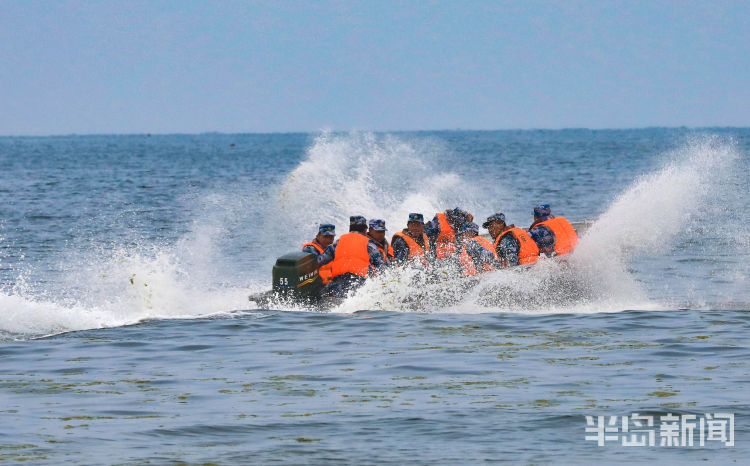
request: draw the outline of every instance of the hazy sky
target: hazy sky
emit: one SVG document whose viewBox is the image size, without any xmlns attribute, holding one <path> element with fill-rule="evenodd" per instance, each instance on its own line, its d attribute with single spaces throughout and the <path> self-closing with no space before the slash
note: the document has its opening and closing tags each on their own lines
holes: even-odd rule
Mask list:
<svg viewBox="0 0 750 466">
<path fill-rule="evenodd" d="M 514 128 L 623 128 L 653 126 L 750 126 L 750 1 L 732 1 L 414 1 L 70 1 L 0 0 L 0 135 L 23 135 L 120 133 L 272 132 L 333 130 L 507 129 Z"/>
</svg>

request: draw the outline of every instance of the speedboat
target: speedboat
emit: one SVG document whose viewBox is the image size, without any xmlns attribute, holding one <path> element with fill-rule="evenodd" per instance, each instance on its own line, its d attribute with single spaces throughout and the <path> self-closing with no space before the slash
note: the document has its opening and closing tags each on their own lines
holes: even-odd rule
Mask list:
<svg viewBox="0 0 750 466">
<path fill-rule="evenodd" d="M 318 273 L 318 267 L 315 255 L 301 251 L 287 253 L 277 258 L 272 270 L 272 289 L 265 292 L 250 295 L 248 300 L 256 303 L 259 307 L 264 308 L 269 306 L 289 304 L 295 306 L 301 306 L 327 309 L 341 303 L 346 296 L 332 296 L 328 294 L 322 293 L 324 285 L 322 279 Z M 594 223 L 586 219 L 585 221 L 571 223 L 579 236 Z M 516 270 L 527 269 L 535 264 L 519 265 L 511 268 Z M 478 281 L 479 277 L 460 277 L 460 279 L 474 282 Z M 452 278 L 459 278 L 458 274 Z"/>
</svg>

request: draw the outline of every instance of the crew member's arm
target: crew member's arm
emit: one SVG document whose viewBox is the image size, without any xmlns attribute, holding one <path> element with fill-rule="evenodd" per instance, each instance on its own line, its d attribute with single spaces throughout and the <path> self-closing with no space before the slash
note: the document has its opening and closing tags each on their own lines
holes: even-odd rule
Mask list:
<svg viewBox="0 0 750 466">
<path fill-rule="evenodd" d="M 337 241 L 327 247 L 323 253 L 317 256 L 318 266 L 322 266 L 330 262 L 334 259 L 336 246 L 337 248 L 338 241 Z"/>
<path fill-rule="evenodd" d="M 370 272 L 376 271 L 386 266 L 387 264 L 384 259 L 382 254 L 377 246 L 374 241 L 370 240 L 367 245 L 367 249 L 370 260 Z"/>
<path fill-rule="evenodd" d="M 520 250 L 520 243 L 511 234 L 507 234 L 500 240 L 496 251 L 504 267 L 520 265 L 519 264 L 518 254 Z"/>
<path fill-rule="evenodd" d="M 484 271 L 484 264 L 488 264 L 495 268 L 500 268 L 502 265 L 495 257 L 493 253 L 485 248 L 476 241 L 469 241 L 466 247 L 468 255 L 469 255 L 478 271 Z"/>
<path fill-rule="evenodd" d="M 315 246 L 309 245 L 302 248 L 302 251 L 307 253 L 316 255 L 316 259 L 321 253 L 314 247 Z"/>
<path fill-rule="evenodd" d="M 425 226 L 424 232 L 428 238 L 430 249 L 429 253 L 427 254 L 428 260 L 433 261 L 436 259 L 436 240 L 440 233 L 440 223 L 436 214 L 432 221 L 426 223 Z"/>
<path fill-rule="evenodd" d="M 394 253 L 394 258 L 396 262 L 404 262 L 408 259 L 409 255 L 409 247 L 402 237 L 395 236 L 392 241 L 392 246 Z"/>
<path fill-rule="evenodd" d="M 549 255 L 554 251 L 555 241 L 555 237 L 551 230 L 542 225 L 540 225 L 532 229 L 531 229 L 529 233 L 531 237 L 536 243 L 540 250 L 539 251 Z"/>
<path fill-rule="evenodd" d="M 435 241 L 435 239 L 439 236 L 440 232 L 440 223 L 438 218 L 436 214 L 432 221 L 426 223 L 424 231 L 428 237 L 431 243 Z"/>
<path fill-rule="evenodd" d="M 388 261 L 393 263 L 394 259 L 394 252 L 391 244 L 389 244 L 386 239 L 385 242 L 385 249 Z"/>
</svg>

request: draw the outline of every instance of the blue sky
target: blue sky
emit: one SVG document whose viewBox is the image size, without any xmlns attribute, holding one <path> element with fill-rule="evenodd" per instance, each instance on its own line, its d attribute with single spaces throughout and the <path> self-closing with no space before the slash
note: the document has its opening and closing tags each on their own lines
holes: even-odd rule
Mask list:
<svg viewBox="0 0 750 466">
<path fill-rule="evenodd" d="M 74 1 L 0 0 L 0 135 L 24 135 L 122 133 L 276 132 L 332 130 L 401 130 L 559 128 L 625 128 L 655 126 L 750 126 L 750 1 L 568 1 L 365 1 Z"/>
</svg>

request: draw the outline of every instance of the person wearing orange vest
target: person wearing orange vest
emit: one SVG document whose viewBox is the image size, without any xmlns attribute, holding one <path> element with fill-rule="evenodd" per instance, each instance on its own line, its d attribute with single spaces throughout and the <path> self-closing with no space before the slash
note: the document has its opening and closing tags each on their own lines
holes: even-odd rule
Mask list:
<svg viewBox="0 0 750 466">
<path fill-rule="evenodd" d="M 400 232 L 394 233 L 391 243 L 394 253 L 394 260 L 398 263 L 403 263 L 409 260 L 418 260 L 423 265 L 427 266 L 427 259 L 431 253 L 429 239 L 425 233 L 424 216 L 420 213 L 410 213 L 408 217 L 407 228 Z"/>
<path fill-rule="evenodd" d="M 455 255 L 459 252 L 456 246 L 456 232 L 463 223 L 473 221 L 473 215 L 457 207 L 435 215 L 434 219 L 425 225 L 425 232 L 430 240 L 431 248 L 434 252 L 435 256 L 438 260 L 443 260 Z"/>
<path fill-rule="evenodd" d="M 393 249 L 389 244 L 385 237 L 387 229 L 386 231 L 385 221 L 381 219 L 373 219 L 369 221 L 369 230 L 368 235 L 372 241 L 374 241 L 383 258 L 386 263 L 390 263 L 394 258 Z"/>
<path fill-rule="evenodd" d="M 513 225 L 507 225 L 504 213 L 496 213 L 487 218 L 482 227 L 487 228 L 494 241 L 493 247 L 503 266 L 506 267 L 526 264 L 536 262 L 539 255 L 539 248 L 526 231 Z"/>
<path fill-rule="evenodd" d="M 373 274 L 387 264 L 374 241 L 366 233 L 368 224 L 364 216 L 351 216 L 349 232 L 340 236 L 339 240 L 327 247 L 324 253 L 319 256 L 318 262 L 321 267 L 330 264 L 331 270 L 331 281 L 323 290 L 322 295 L 335 295 L 340 296 L 363 283 L 367 276 Z"/>
<path fill-rule="evenodd" d="M 538 245 L 540 252 L 548 256 L 557 256 L 569 254 L 574 250 L 578 240 L 577 233 L 568 220 L 562 217 L 555 217 L 551 215 L 551 210 L 549 204 L 544 204 L 534 207 L 534 221 L 529 229 L 530 236 Z"/>
<path fill-rule="evenodd" d="M 325 251 L 325 249 L 333 243 L 335 236 L 335 226 L 332 224 L 320 224 L 318 233 L 313 241 L 303 244 L 302 251 L 315 255 L 320 263 L 320 257 Z M 318 272 L 324 285 L 331 281 L 331 268 L 330 264 L 320 266 Z"/>
<path fill-rule="evenodd" d="M 332 224 L 320 224 L 318 233 L 313 241 L 306 243 L 302 246 L 302 251 L 313 254 L 317 257 L 324 253 L 325 249 L 333 243 L 335 236 L 335 226 Z"/>
<path fill-rule="evenodd" d="M 459 234 L 458 243 L 461 248 L 460 262 L 464 275 L 474 275 L 493 270 L 502 266 L 493 248 L 492 243 L 482 236 L 478 236 L 478 226 L 472 222 L 465 222 L 459 230 Z"/>
</svg>

